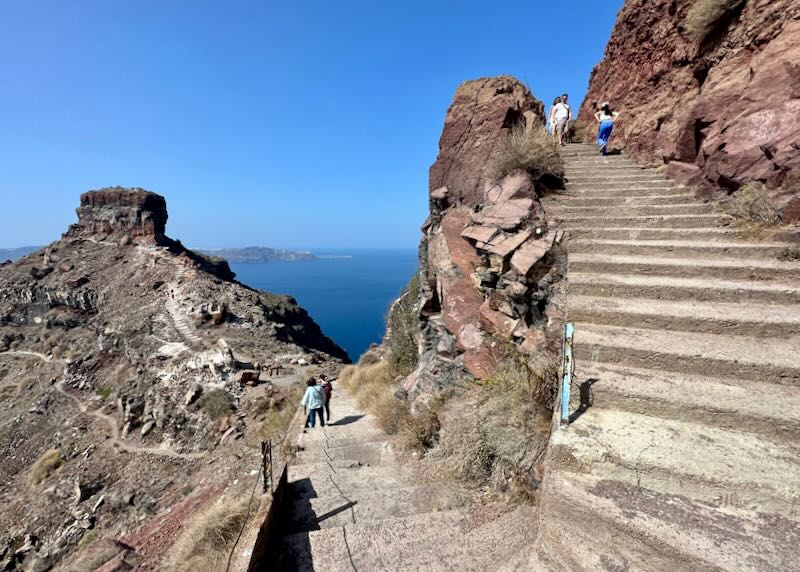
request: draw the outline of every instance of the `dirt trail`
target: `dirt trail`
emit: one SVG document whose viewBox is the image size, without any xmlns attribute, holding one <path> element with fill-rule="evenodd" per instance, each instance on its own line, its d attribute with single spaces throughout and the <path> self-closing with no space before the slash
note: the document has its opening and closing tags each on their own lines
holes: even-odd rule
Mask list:
<svg viewBox="0 0 800 572">
<path fill-rule="evenodd" d="M 191 460 L 205 457 L 207 453 L 203 452 L 193 453 L 179 453 L 171 449 L 163 447 L 147 447 L 129 444 L 121 437 L 119 423 L 113 416 L 103 413 L 100 408 L 92 410 L 77 397 L 68 392 L 64 387 L 67 365 L 63 360 L 56 360 L 52 357 L 38 352 L 19 350 L 8 350 L 4 352 L 0 352 L 0 356 L 5 355 L 35 357 L 49 363 L 56 361 L 64 362 L 64 371 L 61 379 L 57 381 L 54 387 L 56 391 L 70 399 L 82 413 L 103 420 L 109 427 L 112 433 L 112 444 L 127 452 L 146 454 L 170 458 Z"/>
</svg>

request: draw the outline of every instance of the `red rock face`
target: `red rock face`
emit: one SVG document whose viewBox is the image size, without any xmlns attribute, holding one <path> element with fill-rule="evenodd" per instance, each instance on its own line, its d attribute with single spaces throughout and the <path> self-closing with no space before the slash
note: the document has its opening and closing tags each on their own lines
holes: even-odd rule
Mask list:
<svg viewBox="0 0 800 572">
<path fill-rule="evenodd" d="M 119 240 L 124 239 L 136 242 L 147 242 L 160 243 L 164 241 L 167 218 L 166 202 L 163 196 L 140 189 L 108 188 L 82 194 L 80 205 L 76 211 L 78 215 L 78 223 L 71 226 L 67 234 L 71 236 L 89 236 Z"/>
<path fill-rule="evenodd" d="M 792 212 L 791 200 L 800 201 L 796 191 L 800 175 L 800 6 L 796 0 L 749 0 L 739 12 L 721 20 L 711 34 L 701 41 L 685 31 L 685 17 L 693 0 L 627 0 L 619 16 L 603 60 L 592 73 L 589 90 L 580 112 L 580 119 L 592 123 L 595 103 L 608 100 L 621 114 L 612 137 L 612 146 L 623 147 L 634 158 L 656 163 L 675 163 L 668 172 L 682 182 L 705 188 L 708 193 L 716 189 L 734 190 L 750 180 L 764 181 L 771 188 L 795 189 L 795 196 L 788 195 L 785 216 Z"/>
<path fill-rule="evenodd" d="M 529 127 L 544 122 L 543 107 L 521 83 L 508 77 L 475 80 L 461 85 L 449 110 L 440 142 L 440 153 L 430 172 L 430 194 L 431 216 L 424 228 L 421 263 L 425 355 L 420 359 L 420 365 L 404 386 L 409 392 L 441 385 L 448 367 L 461 368 L 479 379 L 491 376 L 497 367 L 500 350 L 510 342 L 532 353 L 542 346 L 529 341 L 544 339 L 545 321 L 534 316 L 530 293 L 537 289 L 538 279 L 530 269 L 551 250 L 554 236 L 548 235 L 535 183 L 527 172 L 517 169 L 496 182 L 491 175 L 493 157 L 513 126 L 522 123 Z"/>
<path fill-rule="evenodd" d="M 464 204 L 472 206 L 483 202 L 485 186 L 487 182 L 486 167 L 505 135 L 505 130 L 520 122 L 544 122 L 544 108 L 542 102 L 533 98 L 529 90 L 516 79 L 508 76 L 466 81 L 458 89 L 448 111 L 443 132 L 439 144 L 439 155 L 430 170 L 429 188 L 431 192 L 447 186 L 449 204 Z"/>
</svg>

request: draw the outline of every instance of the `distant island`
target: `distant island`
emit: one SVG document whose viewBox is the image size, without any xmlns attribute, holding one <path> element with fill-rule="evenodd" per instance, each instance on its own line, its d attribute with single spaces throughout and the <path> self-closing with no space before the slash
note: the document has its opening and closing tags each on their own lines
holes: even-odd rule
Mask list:
<svg viewBox="0 0 800 572">
<path fill-rule="evenodd" d="M 253 247 L 235 248 L 226 248 L 206 250 L 199 250 L 197 251 L 210 256 L 223 258 L 232 263 L 256 263 L 272 261 L 311 261 L 320 258 L 309 251 L 297 251 L 264 247 L 252 246 Z"/>
<path fill-rule="evenodd" d="M 0 248 L 0 262 L 7 260 L 15 261 L 31 253 L 35 252 L 45 247 L 42 246 L 22 246 L 24 247 L 10 248 Z"/>
<path fill-rule="evenodd" d="M 272 261 L 312 261 L 322 259 L 340 259 L 351 258 L 351 255 L 316 255 L 309 251 L 278 249 L 266 247 L 252 246 L 241 248 L 196 249 L 196 251 L 209 256 L 224 258 L 231 263 L 258 263 Z M 15 261 L 31 253 L 41 250 L 44 246 L 25 246 L 13 248 L 0 248 L 0 262 L 8 260 Z"/>
</svg>

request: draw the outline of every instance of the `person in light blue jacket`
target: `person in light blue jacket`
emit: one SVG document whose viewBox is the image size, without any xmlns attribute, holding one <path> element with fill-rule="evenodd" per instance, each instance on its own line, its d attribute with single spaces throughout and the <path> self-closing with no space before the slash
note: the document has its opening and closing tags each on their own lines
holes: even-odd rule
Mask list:
<svg viewBox="0 0 800 572">
<path fill-rule="evenodd" d="M 318 385 L 314 377 L 307 379 L 307 388 L 301 402 L 307 415 L 306 427 L 310 426 L 311 428 L 315 428 L 315 416 L 318 416 L 322 427 L 326 426 L 323 413 L 325 401 L 325 395 L 322 386 Z"/>
</svg>

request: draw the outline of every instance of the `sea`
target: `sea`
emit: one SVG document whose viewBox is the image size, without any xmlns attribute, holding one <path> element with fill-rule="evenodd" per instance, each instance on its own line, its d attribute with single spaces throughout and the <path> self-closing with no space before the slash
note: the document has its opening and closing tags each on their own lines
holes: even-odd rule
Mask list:
<svg viewBox="0 0 800 572">
<path fill-rule="evenodd" d="M 346 350 L 353 362 L 373 343 L 379 343 L 383 335 L 389 306 L 397 298 L 418 268 L 417 250 L 404 250 L 383 250 L 313 251 L 320 259 L 308 261 L 273 261 L 261 263 L 236 263 L 230 265 L 239 281 L 253 288 L 294 297 L 297 301 L 321 327 L 325 334 Z"/>
</svg>

